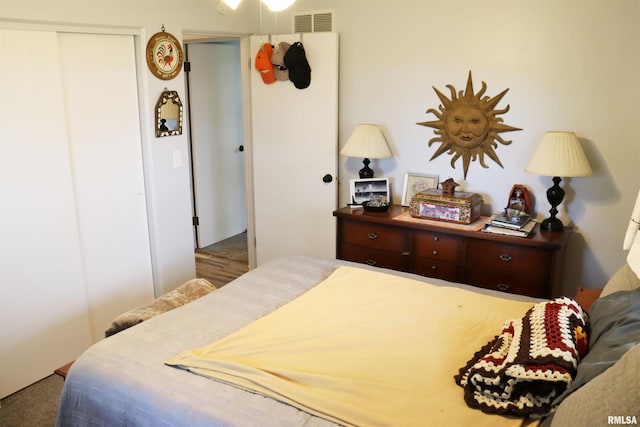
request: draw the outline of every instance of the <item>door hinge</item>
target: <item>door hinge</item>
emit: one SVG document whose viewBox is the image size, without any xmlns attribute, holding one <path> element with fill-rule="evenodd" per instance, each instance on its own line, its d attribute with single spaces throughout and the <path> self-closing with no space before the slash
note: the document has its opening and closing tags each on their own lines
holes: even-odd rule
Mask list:
<svg viewBox="0 0 640 427">
<path fill-rule="evenodd" d="M 190 72 L 191 70 L 191 66 L 189 61 L 185 61 L 183 64 L 184 72 Z"/>
<path fill-rule="evenodd" d="M 192 225 L 195 226 L 199 226 L 199 218 L 197 216 L 193 216 L 195 217 L 192 217 Z"/>
</svg>

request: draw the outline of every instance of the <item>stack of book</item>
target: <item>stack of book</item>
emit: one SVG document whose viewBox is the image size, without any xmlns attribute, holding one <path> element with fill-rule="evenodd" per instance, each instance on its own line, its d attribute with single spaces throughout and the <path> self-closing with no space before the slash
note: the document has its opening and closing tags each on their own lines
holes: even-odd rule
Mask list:
<svg viewBox="0 0 640 427">
<path fill-rule="evenodd" d="M 483 229 L 484 232 L 522 237 L 527 237 L 535 227 L 536 223 L 534 219 L 529 215 L 523 212 L 509 212 L 507 213 L 497 213 L 491 216 L 486 223 Z"/>
</svg>

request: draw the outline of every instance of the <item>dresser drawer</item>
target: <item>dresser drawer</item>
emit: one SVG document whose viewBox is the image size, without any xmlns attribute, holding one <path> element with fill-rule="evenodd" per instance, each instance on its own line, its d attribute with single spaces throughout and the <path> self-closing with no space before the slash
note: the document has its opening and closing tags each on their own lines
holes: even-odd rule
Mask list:
<svg viewBox="0 0 640 427">
<path fill-rule="evenodd" d="M 364 246 L 375 249 L 383 249 L 392 252 L 407 252 L 411 250 L 411 243 L 410 232 L 405 229 L 375 224 L 345 221 L 341 223 L 342 235 L 342 241 L 345 243 Z"/>
<path fill-rule="evenodd" d="M 412 271 L 417 274 L 424 276 L 437 278 L 450 281 L 459 282 L 458 266 L 455 262 L 442 261 L 430 258 L 415 257 Z"/>
<path fill-rule="evenodd" d="M 548 233 L 539 232 L 538 228 L 526 238 L 521 238 L 474 231 L 433 221 L 406 220 L 407 208 L 393 204 L 387 212 L 371 214 L 347 206 L 333 212 L 337 222 L 336 254 L 338 258 L 460 283 L 466 283 L 479 287 L 543 298 L 548 298 L 562 294 L 562 276 L 565 251 L 572 229 L 566 226 L 564 232 Z"/>
<path fill-rule="evenodd" d="M 339 258 L 350 261 L 362 263 L 383 268 L 388 268 L 401 271 L 409 271 L 410 263 L 409 252 L 395 252 L 377 249 L 369 247 L 345 243 L 340 246 Z"/>
<path fill-rule="evenodd" d="M 550 268 L 551 264 L 551 256 L 550 252 L 540 249 L 492 241 L 475 239 L 469 239 L 467 243 L 466 263 L 468 266 L 498 269 L 507 272 L 517 272 L 538 275 L 541 269 L 546 270 Z"/>
<path fill-rule="evenodd" d="M 489 289 L 541 298 L 546 298 L 550 297 L 547 284 L 548 278 L 546 272 L 546 268 L 542 270 L 539 268 L 537 274 L 527 273 L 516 273 L 503 270 L 491 269 L 480 267 L 465 267 L 463 282 L 488 289 Z"/>
<path fill-rule="evenodd" d="M 436 259 L 446 261 L 458 261 L 461 257 L 461 250 L 463 242 L 462 237 L 435 232 L 416 232 L 414 235 L 414 247 L 413 254 L 418 257 L 423 257 Z"/>
</svg>

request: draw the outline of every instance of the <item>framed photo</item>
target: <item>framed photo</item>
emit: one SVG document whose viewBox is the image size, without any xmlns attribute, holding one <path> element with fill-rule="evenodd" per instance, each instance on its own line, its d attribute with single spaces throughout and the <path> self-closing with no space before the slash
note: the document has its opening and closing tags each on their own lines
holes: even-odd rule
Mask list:
<svg viewBox="0 0 640 427">
<path fill-rule="evenodd" d="M 385 198 L 390 201 L 390 183 L 388 178 L 370 178 L 366 179 L 350 179 L 350 204 L 360 205 L 364 202 L 371 200 L 373 198 Z"/>
<path fill-rule="evenodd" d="M 425 190 L 438 187 L 439 181 L 439 176 L 437 175 L 413 173 L 407 172 L 405 176 L 403 195 L 402 202 L 402 206 L 409 206 L 412 198 L 416 194 Z"/>
</svg>

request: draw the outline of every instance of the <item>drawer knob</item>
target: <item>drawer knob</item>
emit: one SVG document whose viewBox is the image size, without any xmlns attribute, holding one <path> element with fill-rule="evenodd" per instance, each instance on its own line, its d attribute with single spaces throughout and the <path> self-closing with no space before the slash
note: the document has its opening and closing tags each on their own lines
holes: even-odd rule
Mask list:
<svg viewBox="0 0 640 427">
<path fill-rule="evenodd" d="M 513 259 L 512 258 L 510 255 L 502 254 L 504 255 L 500 255 L 500 259 L 505 262 L 509 262 Z"/>
<path fill-rule="evenodd" d="M 369 259 L 365 261 L 366 264 L 372 266 L 374 266 L 378 263 L 375 260 Z"/>
<path fill-rule="evenodd" d="M 500 283 L 496 286 L 498 290 L 503 291 L 508 291 L 510 287 L 508 284 Z"/>
<path fill-rule="evenodd" d="M 372 232 L 368 233 L 368 238 L 372 240 L 373 240 L 377 239 L 378 235 L 375 233 Z"/>
<path fill-rule="evenodd" d="M 432 265 L 431 269 L 434 271 L 438 268 L 434 265 Z"/>
<path fill-rule="evenodd" d="M 433 252 L 434 257 L 435 256 L 439 253 L 435 250 Z"/>
<path fill-rule="evenodd" d="M 440 240 L 439 239 L 438 236 L 434 236 L 433 240 L 436 241 Z"/>
</svg>

